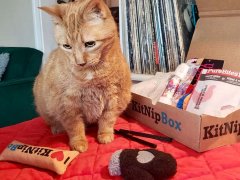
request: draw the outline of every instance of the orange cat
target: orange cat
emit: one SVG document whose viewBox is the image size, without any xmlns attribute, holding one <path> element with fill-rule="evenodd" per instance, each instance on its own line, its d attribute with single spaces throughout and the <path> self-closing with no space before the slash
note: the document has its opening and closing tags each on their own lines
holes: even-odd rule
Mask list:
<svg viewBox="0 0 240 180">
<path fill-rule="evenodd" d="M 91 123 L 98 123 L 98 141 L 101 143 L 110 143 L 114 138 L 114 132 L 113 128 L 117 117 L 126 109 L 131 97 L 130 91 L 131 81 L 129 68 L 121 52 L 118 34 L 116 25 L 110 11 L 103 0 L 82 0 L 69 3 L 56 5 L 52 7 L 42 7 L 41 9 L 53 16 L 55 24 L 55 37 L 59 47 L 50 54 L 49 58 L 36 79 L 34 86 L 34 92 L 36 108 L 38 112 L 52 128 L 52 132 L 56 133 L 60 131 L 64 130 L 68 133 L 71 148 L 83 152 L 87 150 L 88 144 L 85 134 L 85 125 Z"/>
</svg>

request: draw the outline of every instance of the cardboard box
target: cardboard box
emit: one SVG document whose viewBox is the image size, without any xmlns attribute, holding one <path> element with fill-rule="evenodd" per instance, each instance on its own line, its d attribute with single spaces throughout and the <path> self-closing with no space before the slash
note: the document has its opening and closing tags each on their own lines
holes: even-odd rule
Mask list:
<svg viewBox="0 0 240 180">
<path fill-rule="evenodd" d="M 240 141 L 240 110 L 234 112 L 224 118 L 219 118 L 211 116 L 205 115 L 200 116 L 165 104 L 159 103 L 152 105 L 151 100 L 145 97 L 132 93 L 132 101 L 128 107 L 126 113 L 130 116 L 136 119 L 154 129 L 199 152 L 208 150 L 225 145 L 231 144 Z M 192 57 L 215 59 L 220 59 L 224 60 L 224 69 L 240 71 L 240 0 L 197 0 L 197 2 L 200 18 L 197 23 L 197 25 L 190 47 L 187 59 L 194 58 Z"/>
</svg>

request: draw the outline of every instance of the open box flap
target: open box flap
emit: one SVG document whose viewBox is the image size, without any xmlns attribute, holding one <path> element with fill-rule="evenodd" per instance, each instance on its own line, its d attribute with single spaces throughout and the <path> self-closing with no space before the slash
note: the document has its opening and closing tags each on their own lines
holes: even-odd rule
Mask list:
<svg viewBox="0 0 240 180">
<path fill-rule="evenodd" d="M 197 1 L 197 5 L 200 17 L 211 16 L 225 16 L 240 15 L 240 1 L 238 0 L 195 0 Z"/>
<path fill-rule="evenodd" d="M 237 71 L 240 71 L 240 13 L 234 15 L 230 13 L 233 11 L 240 11 L 240 0 L 197 0 L 197 4 L 199 9 L 200 17 L 197 24 L 188 53 L 187 59 L 194 58 L 200 58 L 219 59 L 224 60 L 224 69 L 229 69 Z"/>
</svg>

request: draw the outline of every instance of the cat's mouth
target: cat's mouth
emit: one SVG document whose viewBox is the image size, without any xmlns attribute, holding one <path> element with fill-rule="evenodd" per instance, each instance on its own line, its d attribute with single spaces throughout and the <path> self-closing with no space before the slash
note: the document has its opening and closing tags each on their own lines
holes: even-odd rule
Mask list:
<svg viewBox="0 0 240 180">
<path fill-rule="evenodd" d="M 97 67 L 96 66 L 102 61 L 97 58 L 92 58 L 94 59 L 89 60 L 86 62 L 80 64 L 74 63 L 74 65 L 77 69 L 81 70 L 91 68 Z"/>
</svg>

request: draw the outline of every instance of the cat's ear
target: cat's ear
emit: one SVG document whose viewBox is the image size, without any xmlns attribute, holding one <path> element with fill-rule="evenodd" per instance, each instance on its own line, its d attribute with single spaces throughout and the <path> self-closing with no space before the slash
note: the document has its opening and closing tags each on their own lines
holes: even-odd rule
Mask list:
<svg viewBox="0 0 240 180">
<path fill-rule="evenodd" d="M 62 18 L 65 13 L 66 5 L 64 4 L 60 4 L 62 5 L 47 6 L 40 7 L 38 8 L 44 11 L 54 17 L 62 19 Z"/>
<path fill-rule="evenodd" d="M 87 20 L 92 20 L 98 18 L 104 19 L 108 16 L 109 12 L 108 7 L 107 9 L 105 2 L 104 4 L 103 0 L 91 0 L 87 6 L 86 7 L 84 11 L 84 19 Z"/>
</svg>

